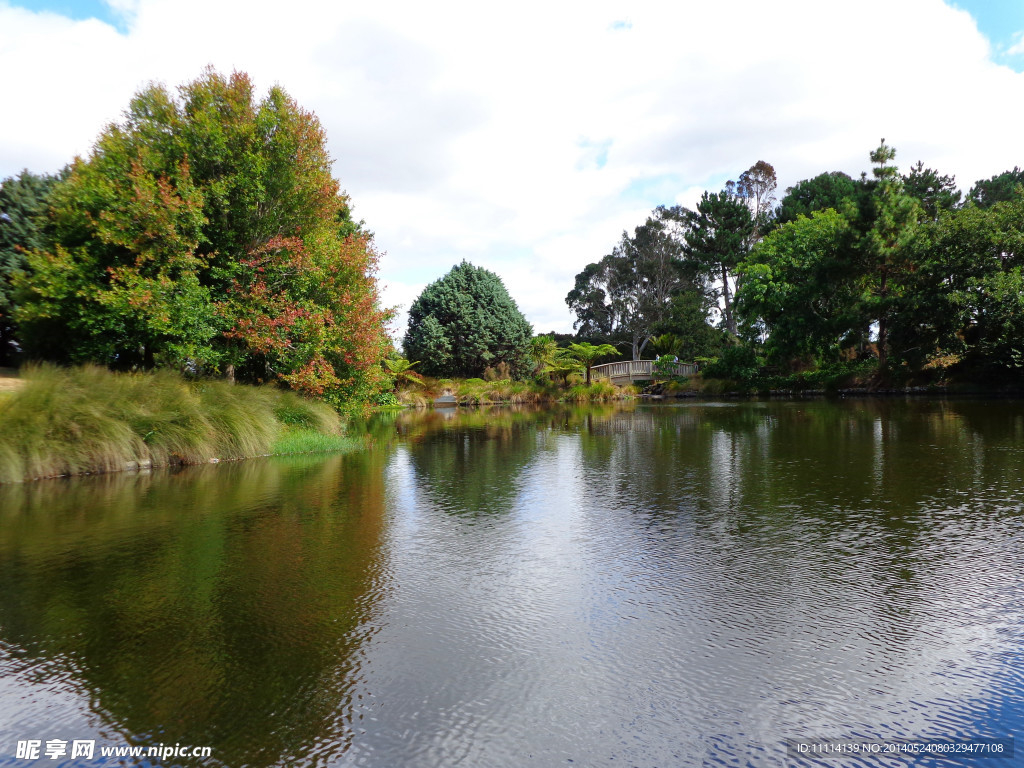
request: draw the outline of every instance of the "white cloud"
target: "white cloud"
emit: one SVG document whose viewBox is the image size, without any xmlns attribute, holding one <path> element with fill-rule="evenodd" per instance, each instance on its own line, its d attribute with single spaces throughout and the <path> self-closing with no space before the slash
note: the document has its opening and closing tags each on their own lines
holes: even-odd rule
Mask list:
<svg viewBox="0 0 1024 768">
<path fill-rule="evenodd" d="M 465 258 L 499 273 L 537 330 L 570 330 L 572 321 L 563 301 L 578 270 L 610 251 L 623 230 L 635 227 L 657 204 L 689 204 L 762 158 L 774 164 L 783 188 L 827 169 L 859 174 L 881 136 L 898 149 L 903 168 L 918 160 L 956 176 L 962 187 L 1019 164 L 1017 130 L 1022 121 L 1024 76 L 992 62 L 990 46 L 968 14 L 935 0 L 825 4 L 819 2 L 524 4 L 345 4 L 297 0 L 286 5 L 189 0 L 108 0 L 127 30 L 122 34 L 98 20 L 80 21 L 15 8 L 0 0 L 0 67 L 5 73 L 5 119 L 0 124 L 0 174 L 55 169 L 89 148 L 104 124 L 117 118 L 134 91 L 153 79 L 174 86 L 197 76 L 205 65 L 248 71 L 262 88 L 278 83 L 322 119 L 336 163 L 335 172 L 386 253 L 380 268 L 387 303 L 408 305 L 422 287 Z"/>
<path fill-rule="evenodd" d="M 1024 55 L 1024 31 L 1018 31 L 1014 37 L 1014 42 L 1006 51 L 1006 55 L 1016 55 L 1014 56 Z"/>
</svg>

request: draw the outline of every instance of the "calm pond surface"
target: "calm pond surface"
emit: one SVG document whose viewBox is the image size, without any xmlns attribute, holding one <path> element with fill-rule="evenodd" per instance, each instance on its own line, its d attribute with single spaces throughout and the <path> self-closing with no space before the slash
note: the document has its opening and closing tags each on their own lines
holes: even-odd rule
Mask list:
<svg viewBox="0 0 1024 768">
<path fill-rule="evenodd" d="M 787 758 L 786 739 L 940 740 L 1013 737 L 1024 723 L 1024 407 L 1020 402 L 899 400 L 758 402 L 391 414 L 369 424 L 377 448 L 350 456 L 308 456 L 0 487 L 0 765 L 116 765 L 126 758 L 99 758 L 99 746 L 177 744 L 212 747 L 208 765 L 437 766 L 551 766 L 1024 765 L 1024 743 L 1014 758 Z M 97 740 L 95 759 L 17 760 L 16 743 L 28 739 Z"/>
</svg>

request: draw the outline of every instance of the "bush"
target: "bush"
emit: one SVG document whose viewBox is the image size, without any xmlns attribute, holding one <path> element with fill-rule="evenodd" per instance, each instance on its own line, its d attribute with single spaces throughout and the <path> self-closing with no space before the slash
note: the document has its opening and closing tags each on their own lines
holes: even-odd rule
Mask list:
<svg viewBox="0 0 1024 768">
<path fill-rule="evenodd" d="M 742 346 L 734 346 L 726 349 L 720 358 L 712 359 L 702 367 L 701 372 L 705 380 L 712 379 L 732 380 L 740 384 L 749 386 L 758 378 L 759 366 L 755 352 L 752 347 Z"/>
<path fill-rule="evenodd" d="M 834 391 L 845 386 L 851 386 L 861 379 L 871 376 L 877 370 L 877 359 L 869 359 L 858 361 L 843 361 L 823 364 L 814 369 L 791 374 L 787 376 L 765 378 L 764 385 L 765 389 L 788 389 L 792 390 L 819 389 Z"/>
<path fill-rule="evenodd" d="M 683 377 L 678 377 L 675 371 L 678 364 L 678 358 L 674 355 L 662 355 L 656 359 L 653 368 L 653 372 L 656 380 L 663 381 L 676 381 Z"/>
<path fill-rule="evenodd" d="M 387 391 L 381 392 L 374 398 L 374 403 L 375 407 L 390 408 L 402 407 L 402 404 L 398 398 L 393 392 Z"/>
</svg>

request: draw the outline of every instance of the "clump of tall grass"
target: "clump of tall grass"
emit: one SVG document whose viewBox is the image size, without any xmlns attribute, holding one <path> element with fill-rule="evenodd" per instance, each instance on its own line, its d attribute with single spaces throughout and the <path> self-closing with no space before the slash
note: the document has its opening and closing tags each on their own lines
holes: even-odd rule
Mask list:
<svg viewBox="0 0 1024 768">
<path fill-rule="evenodd" d="M 499 402 L 519 404 L 542 402 L 546 398 L 546 394 L 541 387 L 526 381 L 499 380 L 494 382 L 490 388 L 489 395 L 493 402 Z"/>
<path fill-rule="evenodd" d="M 606 381 L 596 381 L 589 385 L 583 384 L 572 385 L 563 396 L 563 400 L 574 402 L 600 402 L 631 397 L 632 393 L 627 391 L 623 388 L 619 388 Z"/>
<path fill-rule="evenodd" d="M 674 396 L 686 393 L 696 391 L 695 385 L 687 377 L 682 379 L 670 380 L 662 384 L 661 391 L 663 395 Z"/>
<path fill-rule="evenodd" d="M 544 388 L 534 383 L 522 381 L 514 381 L 506 379 L 489 381 L 477 378 L 470 378 L 458 383 L 455 387 L 455 395 L 459 404 L 468 405 L 536 403 L 552 399 Z"/>
<path fill-rule="evenodd" d="M 44 477 L 120 470 L 133 465 L 194 464 L 216 459 L 233 459 L 268 454 L 285 426 L 292 425 L 340 436 L 340 419 L 329 406 L 304 400 L 297 395 L 270 387 L 247 387 L 220 381 L 190 382 L 169 370 L 150 374 L 113 373 L 99 366 L 85 366 L 67 369 L 46 365 L 28 368 L 22 373 L 27 384 L 19 391 L 0 401 L 0 483 Z"/>
<path fill-rule="evenodd" d="M 417 408 L 425 408 L 430 404 L 431 400 L 429 396 L 423 392 L 410 389 L 400 391 L 397 395 L 398 400 L 401 404 Z"/>
</svg>

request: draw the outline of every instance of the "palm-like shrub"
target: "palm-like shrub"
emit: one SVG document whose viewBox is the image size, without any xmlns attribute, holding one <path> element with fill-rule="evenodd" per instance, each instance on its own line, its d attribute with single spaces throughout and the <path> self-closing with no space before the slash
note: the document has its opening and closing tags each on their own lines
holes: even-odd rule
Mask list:
<svg viewBox="0 0 1024 768">
<path fill-rule="evenodd" d="M 588 343 L 573 343 L 568 346 L 567 353 L 581 364 L 585 369 L 585 383 L 589 386 L 591 379 L 591 368 L 596 361 L 601 358 L 616 354 L 617 352 L 616 348 L 609 344 L 595 345 Z"/>
<path fill-rule="evenodd" d="M 403 383 L 410 386 L 424 386 L 425 383 L 419 374 L 411 370 L 415 366 L 420 364 L 420 361 L 411 362 L 405 358 L 388 358 L 383 361 L 385 366 L 395 379 L 396 390 Z"/>
</svg>

